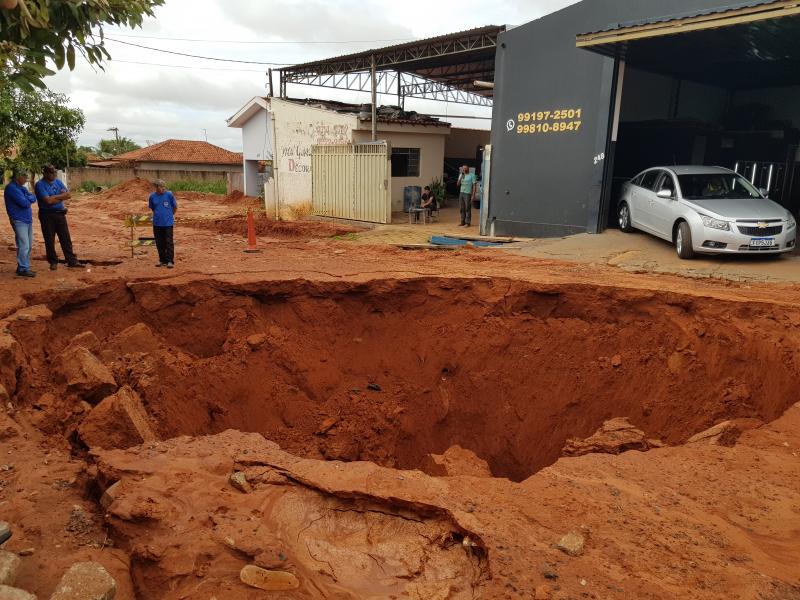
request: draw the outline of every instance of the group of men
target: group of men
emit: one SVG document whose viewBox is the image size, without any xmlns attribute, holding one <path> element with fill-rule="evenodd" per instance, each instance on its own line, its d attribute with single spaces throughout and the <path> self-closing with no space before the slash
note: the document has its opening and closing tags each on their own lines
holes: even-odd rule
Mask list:
<svg viewBox="0 0 800 600">
<path fill-rule="evenodd" d="M 67 218 L 68 209 L 64 203 L 72 198 L 69 190 L 57 176 L 57 169 L 52 165 L 46 165 L 43 169 L 43 176 L 35 185 L 33 194 L 27 187 L 28 173 L 21 169 L 15 170 L 12 179 L 5 187 L 4 196 L 6 211 L 14 232 L 17 251 L 17 266 L 16 273 L 17 277 L 32 278 L 37 274 L 31 267 L 31 258 L 34 235 L 33 224 L 33 205 L 38 203 L 38 215 L 50 270 L 57 270 L 59 263 L 55 242 L 57 236 L 68 268 L 77 268 L 85 266 L 78 259 L 73 249 Z M 158 267 L 174 268 L 174 243 L 173 239 L 174 217 L 178 207 L 177 202 L 172 192 L 168 191 L 164 181 L 157 179 L 154 183 L 155 192 L 149 196 L 148 205 L 153 214 L 153 230 L 159 257 Z"/>
<path fill-rule="evenodd" d="M 37 275 L 31 268 L 31 257 L 33 241 L 33 204 L 38 204 L 38 215 L 45 244 L 47 260 L 52 271 L 57 269 L 59 262 L 54 240 L 58 238 L 68 268 L 83 267 L 73 250 L 67 219 L 67 209 L 64 202 L 70 199 L 71 195 L 64 184 L 57 178 L 57 171 L 51 164 L 43 168 L 43 176 L 34 187 L 35 195 L 27 189 L 28 173 L 23 170 L 16 170 L 11 181 L 6 186 L 4 193 L 5 207 L 14 232 L 17 250 L 17 263 L 16 276 L 33 278 Z"/>
</svg>

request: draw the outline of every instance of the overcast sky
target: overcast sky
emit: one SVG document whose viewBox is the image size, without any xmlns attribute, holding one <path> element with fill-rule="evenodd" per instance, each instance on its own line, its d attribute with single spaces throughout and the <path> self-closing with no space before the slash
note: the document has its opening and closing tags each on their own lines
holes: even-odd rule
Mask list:
<svg viewBox="0 0 800 600">
<path fill-rule="evenodd" d="M 519 25 L 576 2 L 578 0 L 405 0 L 398 2 L 383 0 L 341 0 L 334 2 L 319 0 L 169 0 L 138 30 L 105 29 L 108 38 L 182 53 L 247 61 L 295 64 L 486 25 Z M 114 60 L 102 72 L 80 62 L 74 72 L 64 71 L 46 81 L 51 89 L 69 95 L 72 104 L 86 112 L 86 126 L 79 143 L 94 146 L 102 137 L 112 137 L 107 128 L 118 127 L 121 134 L 143 145 L 168 139 L 204 139 L 206 129 L 208 141 L 233 150 L 241 150 L 241 130 L 227 128 L 225 121 L 253 96 L 266 94 L 266 65 L 218 62 L 162 53 L 109 41 L 106 45 Z M 407 100 L 406 109 L 445 115 L 471 114 L 490 117 L 491 111 L 447 103 Z M 369 94 L 295 86 L 289 86 L 290 97 L 314 97 L 369 103 Z M 489 128 L 488 120 L 449 120 L 461 126 Z M 396 103 L 393 97 L 385 97 L 383 103 Z"/>
</svg>

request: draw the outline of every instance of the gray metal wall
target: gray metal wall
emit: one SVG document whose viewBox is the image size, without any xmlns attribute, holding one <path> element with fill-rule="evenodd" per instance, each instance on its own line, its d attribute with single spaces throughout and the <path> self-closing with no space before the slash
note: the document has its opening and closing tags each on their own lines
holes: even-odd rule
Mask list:
<svg viewBox="0 0 800 600">
<path fill-rule="evenodd" d="M 500 37 L 497 53 L 492 138 L 493 160 L 488 219 L 497 235 L 561 236 L 576 233 L 597 231 L 606 161 L 615 66 L 613 60 L 576 47 L 576 35 L 627 23 L 730 6 L 735 3 L 728 0 L 585 0 L 576 5 L 509 31 Z M 519 113 L 581 109 L 581 127 L 577 132 L 521 134 L 516 130 Z"/>
</svg>

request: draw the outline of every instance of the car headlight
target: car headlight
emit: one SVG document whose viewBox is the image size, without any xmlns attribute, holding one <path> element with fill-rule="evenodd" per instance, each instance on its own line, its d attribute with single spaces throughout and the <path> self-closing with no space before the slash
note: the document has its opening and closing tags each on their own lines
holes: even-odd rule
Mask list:
<svg viewBox="0 0 800 600">
<path fill-rule="evenodd" d="M 730 231 L 730 226 L 729 222 L 717 219 L 704 215 L 700 215 L 700 216 L 705 227 L 719 230 L 724 231 Z"/>
<path fill-rule="evenodd" d="M 790 214 L 788 215 L 787 230 L 788 230 L 792 229 L 796 227 L 796 221 L 794 217 Z"/>
</svg>

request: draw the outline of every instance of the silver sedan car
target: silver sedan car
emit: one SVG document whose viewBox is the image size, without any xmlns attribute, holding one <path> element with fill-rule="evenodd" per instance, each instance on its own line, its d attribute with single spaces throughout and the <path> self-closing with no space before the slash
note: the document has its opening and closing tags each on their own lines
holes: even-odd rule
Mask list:
<svg viewBox="0 0 800 600">
<path fill-rule="evenodd" d="M 619 225 L 622 231 L 629 232 L 638 229 L 674 243 L 679 257 L 690 260 L 696 253 L 780 254 L 790 252 L 795 248 L 797 231 L 796 221 L 790 212 L 755 189 L 749 181 L 732 171 L 719 167 L 691 166 L 673 166 L 648 169 L 624 184 L 618 207 Z"/>
</svg>

